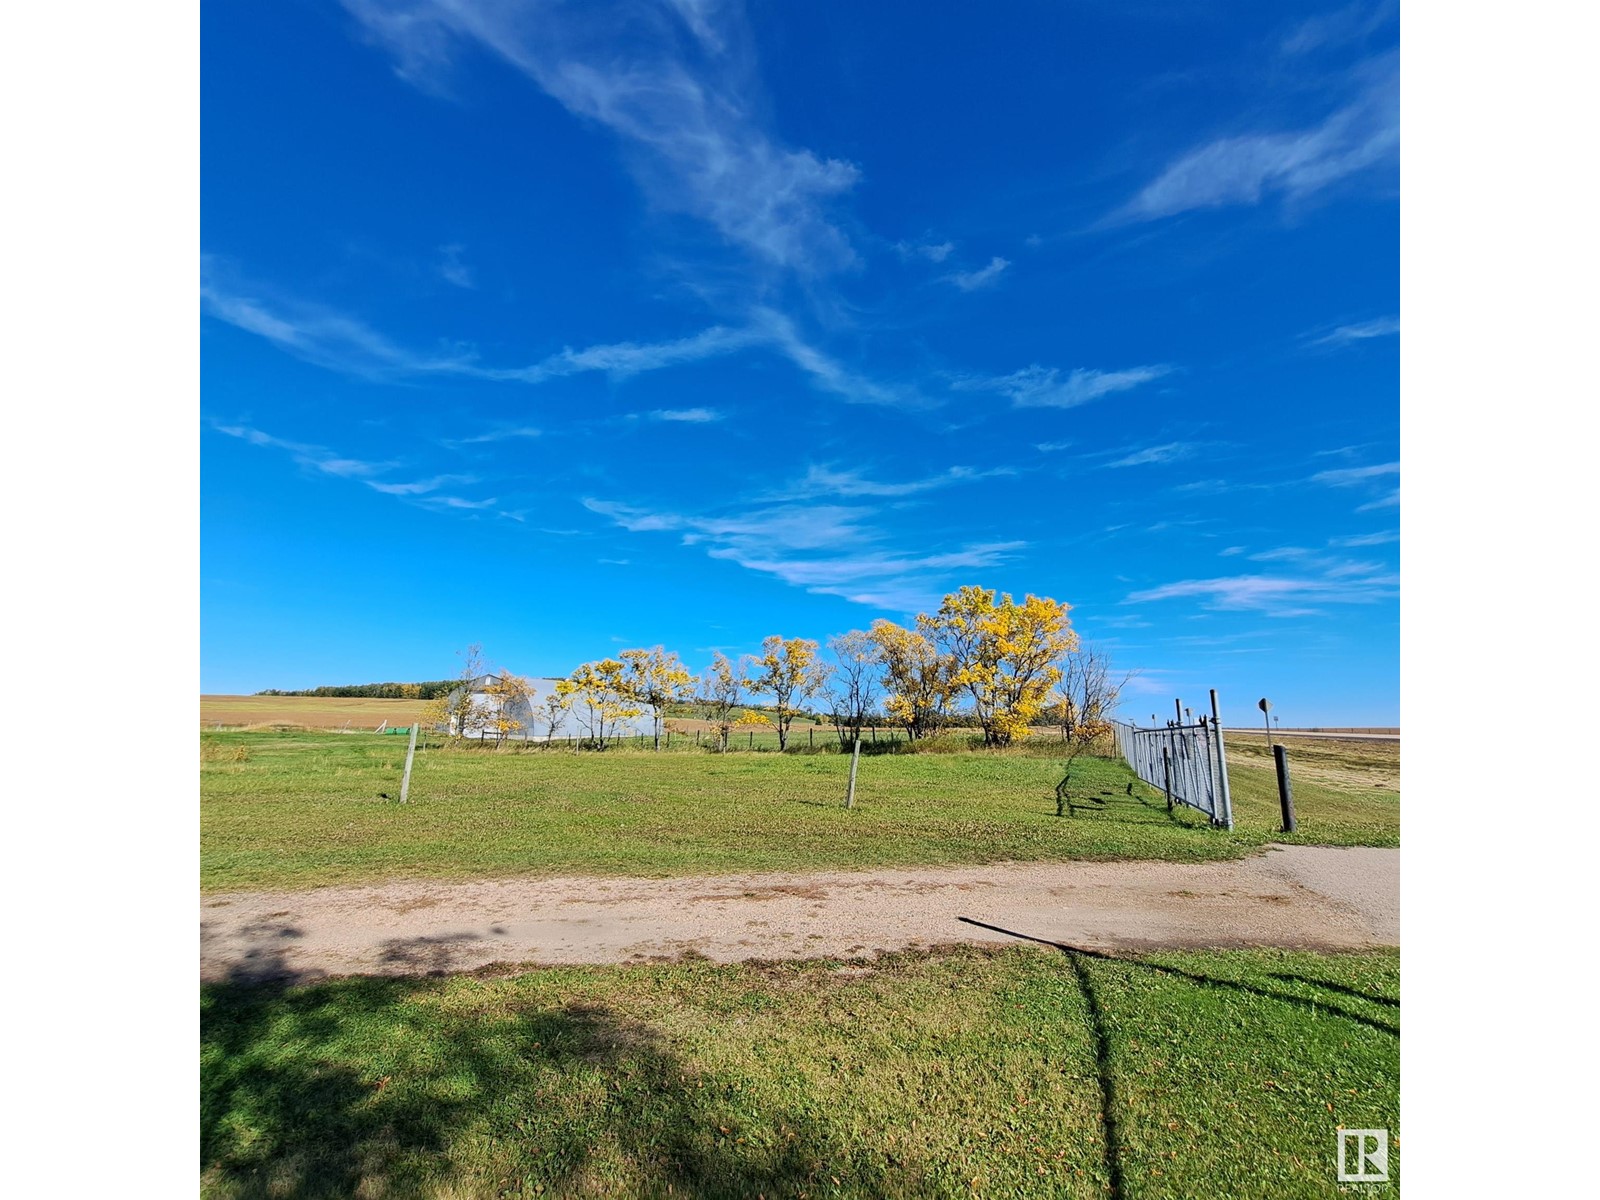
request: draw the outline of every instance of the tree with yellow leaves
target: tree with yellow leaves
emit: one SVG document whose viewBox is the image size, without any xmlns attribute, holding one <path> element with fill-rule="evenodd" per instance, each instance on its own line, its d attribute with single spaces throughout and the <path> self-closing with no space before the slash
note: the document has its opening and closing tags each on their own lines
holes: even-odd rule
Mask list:
<svg viewBox="0 0 1600 1200">
<path fill-rule="evenodd" d="M 566 691 L 588 740 L 603 751 L 619 722 L 641 715 L 643 710 L 636 705 L 626 686 L 623 663 L 609 658 L 583 664 L 568 677 Z"/>
<path fill-rule="evenodd" d="M 478 697 L 474 690 L 477 682 L 485 671 L 481 644 L 472 644 L 457 654 L 464 659 L 457 685 L 447 693 L 436 697 L 424 706 L 419 718 L 424 729 L 442 729 L 456 746 L 471 733 L 481 733 L 489 716 L 488 708 Z"/>
<path fill-rule="evenodd" d="M 531 713 L 532 686 L 528 678 L 515 675 L 502 669 L 484 689 L 485 701 L 484 727 L 495 735 L 497 747 L 502 746 L 509 737 L 527 727 L 521 718 L 524 713 Z"/>
<path fill-rule="evenodd" d="M 545 740 L 547 744 L 555 740 L 557 734 L 570 712 L 574 688 L 570 680 L 556 680 L 550 693 L 545 698 L 542 708 L 542 715 L 546 725 Z"/>
<path fill-rule="evenodd" d="M 918 616 L 919 630 L 952 659 L 951 683 L 971 695 L 974 713 L 982 728 L 986 746 L 1003 747 L 1028 736 L 1030 724 L 1044 711 L 1050 689 L 1062 678 L 1061 659 L 1077 646 L 1077 636 L 1070 626 L 1068 605 L 1030 594 L 1018 605 L 1008 592 L 997 599 L 995 590 L 968 585 L 947 596 L 936 614 Z"/>
<path fill-rule="evenodd" d="M 957 689 L 953 681 L 953 659 L 940 652 L 931 639 L 921 632 L 904 628 L 884 618 L 873 622 L 869 635 L 877 647 L 883 670 L 882 683 L 886 693 L 884 708 L 890 716 L 907 730 L 912 741 L 938 732 Z"/>
<path fill-rule="evenodd" d="M 753 734 L 759 730 L 769 729 L 773 727 L 773 721 L 765 714 L 759 711 L 747 709 L 740 713 L 732 723 L 733 727 L 750 734 L 750 743 L 753 747 Z M 782 748 L 781 734 L 780 736 L 780 752 Z"/>
<path fill-rule="evenodd" d="M 624 695 L 651 715 L 654 749 L 660 751 L 663 715 L 667 705 L 687 701 L 693 693 L 693 678 L 674 652 L 666 652 L 660 645 L 650 649 L 624 650 L 620 656 L 622 664 L 621 688 Z"/>
<path fill-rule="evenodd" d="M 737 666 L 719 651 L 713 653 L 713 662 L 702 677 L 700 692 L 696 702 L 717 735 L 720 752 L 726 752 L 733 722 L 733 711 L 740 703 L 740 692 L 746 681 L 742 666 Z"/>
<path fill-rule="evenodd" d="M 797 638 L 787 639 L 774 635 L 763 640 L 763 652 L 752 664 L 759 672 L 747 682 L 752 693 L 772 695 L 775 701 L 774 722 L 778 731 L 780 751 L 785 750 L 790 723 L 799 710 L 795 702 L 814 695 L 826 685 L 831 671 L 818 659 L 819 643 L 814 640 Z"/>
</svg>

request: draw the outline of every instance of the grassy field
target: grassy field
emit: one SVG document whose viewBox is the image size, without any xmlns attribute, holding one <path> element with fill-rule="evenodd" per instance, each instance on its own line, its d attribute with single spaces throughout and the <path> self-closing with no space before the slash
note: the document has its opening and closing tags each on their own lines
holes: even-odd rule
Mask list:
<svg viewBox="0 0 1600 1200">
<path fill-rule="evenodd" d="M 1316 843 L 1327 841 L 1319 816 L 1333 807 L 1344 813 L 1367 805 L 1374 811 L 1399 811 L 1400 742 L 1396 741 L 1309 738 L 1275 734 L 1273 740 L 1286 746 L 1298 828 L 1295 835 L 1280 835 L 1277 840 L 1292 843 Z M 1281 820 L 1274 761 L 1265 734 L 1229 734 L 1226 741 L 1230 786 L 1235 808 L 1236 824 L 1248 818 L 1253 822 Z M 1398 844 L 1398 826 L 1393 841 L 1373 841 L 1374 846 Z"/>
<path fill-rule="evenodd" d="M 1074 792 L 1104 799 L 1105 809 L 1058 819 L 1053 794 L 1062 766 L 1043 743 L 1025 752 L 864 755 L 855 810 L 841 809 L 849 760 L 835 753 L 801 754 L 616 751 L 577 754 L 537 747 L 524 751 L 430 749 L 419 752 L 408 805 L 396 804 L 407 741 L 400 736 L 226 732 L 201 735 L 201 884 L 206 890 L 305 887 L 403 877 L 462 878 L 568 873 L 671 875 L 753 870 L 794 870 L 1026 860 L 1145 858 L 1193 861 L 1233 857 L 1281 836 L 1270 770 L 1251 766 L 1247 747 L 1235 772 L 1235 831 L 1212 830 L 1200 814 L 1181 808 L 1169 816 L 1158 792 L 1136 782 L 1121 762 L 1083 758 L 1075 771 Z M 1365 785 L 1354 774 L 1347 780 L 1296 780 L 1301 842 L 1398 845 L 1398 792 Z"/>
<path fill-rule="evenodd" d="M 897 954 L 874 961 L 547 969 L 519 976 L 404 980 L 356 978 L 285 990 L 221 985 L 202 990 L 202 1194 L 209 1197 L 479 1196 L 908 1197 L 1333 1197 L 1336 1128 L 1389 1128 L 1391 1184 L 1361 1186 L 1366 1197 L 1398 1194 L 1398 956 L 1393 952 L 1335 956 L 1262 951 L 1161 954 L 1129 961 L 1074 951 L 1020 948 Z"/>
</svg>

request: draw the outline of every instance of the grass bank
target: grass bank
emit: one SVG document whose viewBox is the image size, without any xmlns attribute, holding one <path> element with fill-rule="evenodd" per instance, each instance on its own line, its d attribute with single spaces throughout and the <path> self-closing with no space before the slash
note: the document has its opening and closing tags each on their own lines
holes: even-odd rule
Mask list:
<svg viewBox="0 0 1600 1200">
<path fill-rule="evenodd" d="M 320 1196 L 1078 1197 L 1333 1197 L 1336 1127 L 1397 1129 L 1398 957 L 1392 952 L 1340 956 L 1244 951 L 1156 955 L 1135 961 L 1023 947 L 895 955 L 871 962 L 548 969 L 510 978 L 350 979 L 283 990 L 222 985 L 202 991 L 202 1194 L 211 1197 Z M 1396 1195 L 1393 1184 L 1364 1188 L 1368 1196 Z"/>
<path fill-rule="evenodd" d="M 1105 810 L 1056 818 L 1054 788 L 1062 773 L 1059 759 L 1020 753 L 881 754 L 863 758 L 855 810 L 841 810 L 848 760 L 839 754 L 747 754 L 451 750 L 419 751 L 408 805 L 397 804 L 406 739 L 384 735 L 209 733 L 201 737 L 201 885 L 206 889 L 299 888 L 391 878 L 476 878 L 523 874 L 595 873 L 663 876 L 731 871 L 833 869 L 1004 861 L 1137 858 L 1200 861 L 1237 856 L 1276 837 L 1277 800 L 1240 788 L 1233 833 L 1210 829 L 1202 815 L 1183 808 L 1169 815 L 1158 793 L 1136 782 L 1121 762 L 1082 758 L 1074 772 L 1074 792 L 1105 800 Z M 1398 795 L 1328 791 L 1300 798 L 1301 841 L 1392 846 L 1398 837 Z"/>
</svg>

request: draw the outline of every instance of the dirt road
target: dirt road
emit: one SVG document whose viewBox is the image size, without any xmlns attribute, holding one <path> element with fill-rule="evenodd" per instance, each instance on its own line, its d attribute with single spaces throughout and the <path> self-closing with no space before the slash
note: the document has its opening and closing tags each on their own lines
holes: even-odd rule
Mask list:
<svg viewBox="0 0 1600 1200">
<path fill-rule="evenodd" d="M 627 963 L 701 956 L 718 961 L 860 955 L 954 942 L 1005 943 L 1024 937 L 1107 950 L 1268 945 L 1328 950 L 1398 944 L 1399 853 L 1396 849 L 1282 847 L 1242 860 L 1194 865 L 1150 862 L 1021 864 L 806 874 L 768 874 L 667 879 L 557 878 L 458 883 L 408 882 L 292 893 L 241 893 L 205 896 L 201 908 L 201 979 L 302 979 L 351 974 L 415 975 L 467 971 L 497 963 Z"/>
</svg>

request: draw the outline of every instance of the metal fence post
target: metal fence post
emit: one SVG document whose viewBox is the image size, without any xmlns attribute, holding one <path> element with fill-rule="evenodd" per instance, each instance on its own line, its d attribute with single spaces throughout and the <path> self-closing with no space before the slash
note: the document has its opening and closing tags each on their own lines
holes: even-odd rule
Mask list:
<svg viewBox="0 0 1600 1200">
<path fill-rule="evenodd" d="M 1166 804 L 1169 814 L 1173 809 L 1173 802 L 1170 755 L 1168 749 L 1163 747 L 1163 758 Z"/>
<path fill-rule="evenodd" d="M 1227 774 L 1224 743 L 1216 689 L 1210 689 L 1210 697 L 1214 730 L 1216 738 L 1219 770 L 1219 791 L 1224 827 L 1230 830 L 1234 827 L 1231 807 L 1231 795 Z"/>
<path fill-rule="evenodd" d="M 1283 824 L 1282 832 L 1292 833 L 1296 831 L 1296 822 L 1289 776 L 1286 746 L 1277 743 L 1273 748 Z"/>
</svg>

